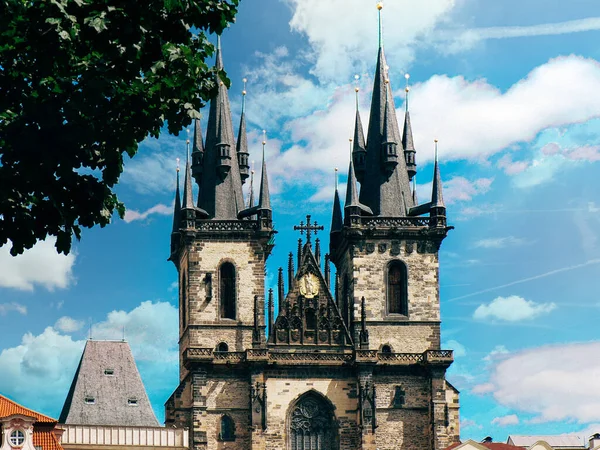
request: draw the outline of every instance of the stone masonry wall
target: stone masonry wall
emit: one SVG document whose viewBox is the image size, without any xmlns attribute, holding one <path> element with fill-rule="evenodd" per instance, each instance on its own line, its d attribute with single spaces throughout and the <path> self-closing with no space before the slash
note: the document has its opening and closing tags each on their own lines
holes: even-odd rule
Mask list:
<svg viewBox="0 0 600 450">
<path fill-rule="evenodd" d="M 420 352 L 432 348 L 439 348 L 439 323 L 440 319 L 439 296 L 439 265 L 437 253 L 418 253 L 414 247 L 412 251 L 407 252 L 403 241 L 392 247 L 386 239 L 380 240 L 366 240 L 360 245 L 350 246 L 339 265 L 340 275 L 349 274 L 349 293 L 354 302 L 354 319 L 356 324 L 360 319 L 361 299 L 364 295 L 366 302 L 366 318 L 370 336 L 370 348 L 376 349 L 386 343 L 391 345 L 394 352 Z M 408 318 L 387 314 L 386 283 L 387 265 L 394 260 L 399 260 L 405 263 L 408 269 Z M 431 331 L 406 329 L 406 333 L 402 333 L 401 328 L 396 324 L 406 322 L 419 322 Z M 380 322 L 374 327 L 368 323 L 375 321 Z"/>
</svg>

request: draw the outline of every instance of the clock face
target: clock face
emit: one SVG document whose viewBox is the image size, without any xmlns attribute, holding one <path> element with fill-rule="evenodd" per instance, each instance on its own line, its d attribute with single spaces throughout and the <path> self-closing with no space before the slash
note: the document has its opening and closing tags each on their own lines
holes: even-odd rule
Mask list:
<svg viewBox="0 0 600 450">
<path fill-rule="evenodd" d="M 306 273 L 300 280 L 299 286 L 301 294 L 306 298 L 314 298 L 319 292 L 319 280 L 315 275 L 311 273 Z"/>
</svg>

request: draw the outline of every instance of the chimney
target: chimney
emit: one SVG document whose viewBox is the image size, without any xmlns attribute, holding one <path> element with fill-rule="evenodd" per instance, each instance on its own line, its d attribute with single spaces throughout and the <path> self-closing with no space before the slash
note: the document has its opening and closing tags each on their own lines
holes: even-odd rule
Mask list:
<svg viewBox="0 0 600 450">
<path fill-rule="evenodd" d="M 600 433 L 594 433 L 589 439 L 589 449 L 591 450 L 599 446 L 600 446 Z"/>
</svg>

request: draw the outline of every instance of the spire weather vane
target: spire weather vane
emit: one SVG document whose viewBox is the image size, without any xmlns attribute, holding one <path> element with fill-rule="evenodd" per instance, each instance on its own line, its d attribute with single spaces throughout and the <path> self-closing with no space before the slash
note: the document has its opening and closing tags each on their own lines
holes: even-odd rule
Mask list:
<svg viewBox="0 0 600 450">
<path fill-rule="evenodd" d="M 324 230 L 324 226 L 319 226 L 316 220 L 312 225 L 311 223 L 311 215 L 306 215 L 306 226 L 302 220 L 299 226 L 295 225 L 293 230 L 297 231 L 299 230 L 302 236 L 306 231 L 306 242 L 310 247 L 311 243 L 311 236 L 313 232 L 316 235 L 318 231 Z"/>
</svg>

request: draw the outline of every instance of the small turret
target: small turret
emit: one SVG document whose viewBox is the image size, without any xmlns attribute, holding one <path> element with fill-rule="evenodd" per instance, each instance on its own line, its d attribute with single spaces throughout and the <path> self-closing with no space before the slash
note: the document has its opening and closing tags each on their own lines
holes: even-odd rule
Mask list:
<svg viewBox="0 0 600 450">
<path fill-rule="evenodd" d="M 249 157 L 247 137 L 246 131 L 245 110 L 246 84 L 247 80 L 248 79 L 244 78 L 244 88 L 242 92 L 243 97 L 242 100 L 242 110 L 236 149 L 237 153 L 238 162 L 242 184 L 244 184 L 246 179 L 249 177 L 250 168 L 249 163 Z"/>
<path fill-rule="evenodd" d="M 259 198 L 259 202 L 257 206 L 258 216 L 261 229 L 268 229 L 272 228 L 272 211 L 270 201 L 270 195 L 269 191 L 267 169 L 265 157 L 266 131 L 263 130 L 263 139 L 262 143 L 263 147 L 262 162 L 262 168 Z"/>
<path fill-rule="evenodd" d="M 408 82 L 410 76 L 407 72 L 405 76 L 407 83 L 405 89 L 406 96 L 405 99 L 405 118 L 403 132 L 402 143 L 409 179 L 411 182 L 416 173 L 416 152 L 413 139 L 408 102 L 408 94 L 410 89 Z"/>
<path fill-rule="evenodd" d="M 232 161 L 231 153 L 232 141 L 229 135 L 226 114 L 224 105 L 221 105 L 220 112 L 219 123 L 216 147 L 217 159 L 218 160 L 217 167 L 217 172 L 223 181 L 231 169 Z"/>
<path fill-rule="evenodd" d="M 432 195 L 430 211 L 431 223 L 431 227 L 446 227 L 446 208 L 443 200 L 442 185 L 438 161 L 438 141 L 436 138 L 435 143 L 435 156 L 434 171 L 432 187 Z"/>
<path fill-rule="evenodd" d="M 195 179 L 196 183 L 200 184 L 203 170 L 204 150 L 202 131 L 200 119 L 195 119 L 194 124 L 194 129 L 193 148 L 191 158 L 192 156 L 192 166 L 191 166 L 193 178 Z"/>
<path fill-rule="evenodd" d="M 394 131 L 394 125 L 392 122 L 392 116 L 390 112 L 390 107 L 389 96 L 386 95 L 385 111 L 384 116 L 384 128 L 383 141 L 381 145 L 382 155 L 382 159 L 381 159 L 384 171 L 388 176 L 391 175 L 398 164 L 398 143 Z"/>
<path fill-rule="evenodd" d="M 363 129 L 359 111 L 359 95 L 358 97 L 359 90 L 358 85 L 355 89 L 356 97 L 356 114 L 355 121 L 354 140 L 353 138 L 354 145 L 352 149 L 352 158 L 353 160 L 357 178 L 359 182 L 363 181 L 364 174 L 366 170 L 366 156 L 367 154 Z"/>
<path fill-rule="evenodd" d="M 194 228 L 195 226 L 196 210 L 193 199 L 192 178 L 189 157 L 186 159 L 185 176 L 184 181 L 183 204 L 181 211 L 183 218 L 184 228 Z M 189 156 L 189 138 L 187 141 L 188 153 Z"/>
<path fill-rule="evenodd" d="M 171 237 L 171 257 L 168 259 L 171 259 L 178 249 L 180 239 L 179 230 L 181 222 L 181 200 L 180 189 L 179 174 L 180 170 L 179 163 L 179 158 L 177 158 L 176 181 L 176 189 L 174 205 L 173 220 L 172 230 Z"/>
</svg>

